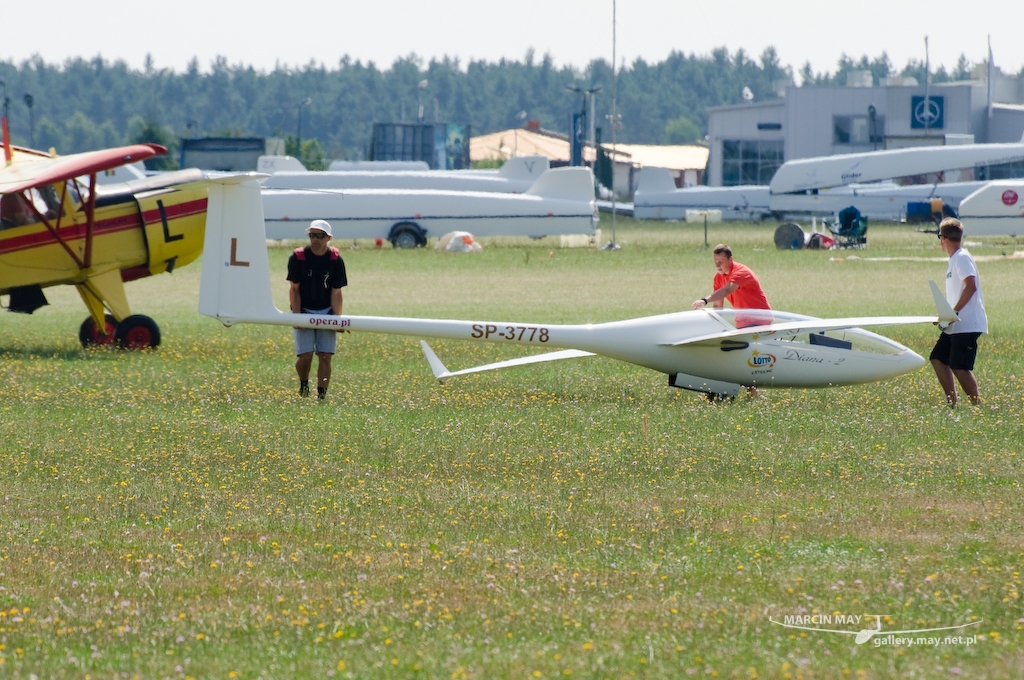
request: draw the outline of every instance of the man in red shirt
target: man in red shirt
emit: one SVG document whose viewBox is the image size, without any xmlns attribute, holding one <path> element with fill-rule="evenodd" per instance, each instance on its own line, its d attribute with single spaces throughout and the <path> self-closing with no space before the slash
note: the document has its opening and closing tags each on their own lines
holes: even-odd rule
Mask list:
<svg viewBox="0 0 1024 680">
<path fill-rule="evenodd" d="M 723 308 L 725 299 L 736 309 L 761 310 L 771 310 L 770 305 L 756 276 L 749 268 L 739 263 L 734 262 L 731 249 L 726 244 L 719 244 L 714 248 L 713 257 L 717 272 L 713 282 L 714 292 L 710 295 L 693 302 L 692 309 L 698 309 L 709 304 L 717 308 Z M 772 316 L 768 314 L 736 315 L 736 326 L 740 328 L 749 326 L 766 325 L 772 323 Z"/>
</svg>

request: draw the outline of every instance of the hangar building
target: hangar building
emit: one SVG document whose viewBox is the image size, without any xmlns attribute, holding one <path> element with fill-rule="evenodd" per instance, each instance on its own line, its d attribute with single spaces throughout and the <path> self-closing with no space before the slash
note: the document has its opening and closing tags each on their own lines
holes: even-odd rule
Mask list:
<svg viewBox="0 0 1024 680">
<path fill-rule="evenodd" d="M 776 169 L 786 160 L 924 145 L 1012 142 L 1020 141 L 1024 132 L 1024 79 L 999 75 L 992 79 L 991 102 L 987 79 L 931 84 L 925 103 L 925 87 L 912 78 L 884 79 L 879 87 L 874 85 L 870 71 L 855 71 L 848 74 L 848 87 L 784 87 L 779 99 L 709 108 L 708 139 L 710 154 L 707 177 L 709 186 L 768 185 Z M 1024 173 L 1024 168 L 1002 169 L 1016 177 Z"/>
</svg>

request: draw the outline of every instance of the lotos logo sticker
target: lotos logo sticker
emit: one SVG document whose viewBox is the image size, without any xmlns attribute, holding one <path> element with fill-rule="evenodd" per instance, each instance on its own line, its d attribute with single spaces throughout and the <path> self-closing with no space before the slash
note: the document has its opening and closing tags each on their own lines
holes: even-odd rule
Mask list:
<svg viewBox="0 0 1024 680">
<path fill-rule="evenodd" d="M 762 354 L 755 350 L 752 355 L 748 360 L 748 365 L 754 368 L 772 368 L 776 360 L 776 356 L 769 354 Z"/>
<path fill-rule="evenodd" d="M 1007 206 L 1012 206 L 1016 204 L 1019 198 L 1017 193 L 1013 190 L 1006 190 L 1002 195 L 1002 202 Z"/>
<path fill-rule="evenodd" d="M 327 326 L 343 328 L 350 325 L 350 320 L 333 316 L 316 315 L 316 316 L 309 316 L 309 323 L 314 326 Z"/>
</svg>

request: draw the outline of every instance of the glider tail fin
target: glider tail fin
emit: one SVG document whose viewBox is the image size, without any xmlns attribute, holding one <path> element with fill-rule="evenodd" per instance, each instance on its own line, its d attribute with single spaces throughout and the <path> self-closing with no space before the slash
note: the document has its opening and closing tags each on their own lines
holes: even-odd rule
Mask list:
<svg viewBox="0 0 1024 680">
<path fill-rule="evenodd" d="M 426 341 L 421 340 L 420 343 L 426 357 L 435 376 L 442 385 L 451 375 L 439 358 Z"/>
<path fill-rule="evenodd" d="M 944 296 L 935 281 L 931 280 L 929 282 L 936 307 L 940 327 L 944 328 L 949 324 L 959 320 L 957 315 Z"/>
<path fill-rule="evenodd" d="M 268 257 L 260 186 L 255 178 L 244 176 L 217 178 L 210 185 L 204 246 L 199 307 L 200 313 L 218 319 L 227 326 L 239 322 L 268 321 L 283 315 L 272 302 Z"/>
</svg>

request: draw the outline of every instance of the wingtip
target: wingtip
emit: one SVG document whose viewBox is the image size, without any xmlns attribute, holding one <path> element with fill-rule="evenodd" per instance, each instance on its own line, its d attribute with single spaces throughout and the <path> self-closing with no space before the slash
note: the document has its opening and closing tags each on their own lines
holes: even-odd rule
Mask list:
<svg viewBox="0 0 1024 680">
<path fill-rule="evenodd" d="M 439 358 L 426 341 L 421 340 L 420 344 L 431 368 L 433 373 L 442 385 L 451 375 Z"/>
</svg>

